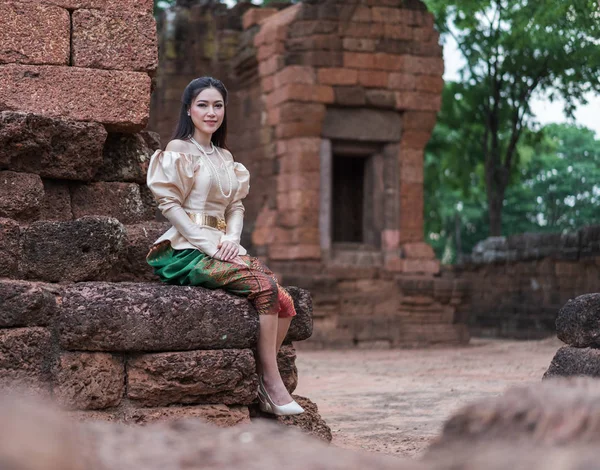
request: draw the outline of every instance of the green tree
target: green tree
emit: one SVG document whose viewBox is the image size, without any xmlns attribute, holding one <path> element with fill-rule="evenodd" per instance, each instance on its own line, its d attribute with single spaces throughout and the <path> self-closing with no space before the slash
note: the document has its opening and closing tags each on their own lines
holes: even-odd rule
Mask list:
<svg viewBox="0 0 600 470">
<path fill-rule="evenodd" d="M 574 0 L 568 1 L 537 0 L 424 0 L 435 15 L 442 34 L 453 36 L 465 60 L 461 74 L 464 115 L 468 120 L 462 123 L 469 127 L 471 142 L 463 144 L 477 146 L 478 152 L 468 156 L 477 158 L 482 165 L 487 201 L 490 235 L 500 235 L 502 231 L 502 212 L 507 188 L 513 178 L 517 177 L 518 144 L 531 119 L 530 101 L 535 93 L 547 93 L 550 99 L 561 97 L 566 101 L 566 112 L 571 116 L 578 102 L 585 102 L 585 94 L 591 91 L 600 92 L 598 72 L 600 65 L 600 7 L 596 0 Z"/>
</svg>

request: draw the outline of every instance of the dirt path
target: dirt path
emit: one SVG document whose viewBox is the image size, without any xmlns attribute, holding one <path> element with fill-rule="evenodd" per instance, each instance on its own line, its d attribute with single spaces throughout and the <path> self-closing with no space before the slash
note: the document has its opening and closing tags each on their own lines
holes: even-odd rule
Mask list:
<svg viewBox="0 0 600 470">
<path fill-rule="evenodd" d="M 540 381 L 556 350 L 563 344 L 556 339 L 522 342 L 502 340 L 488 340 L 474 339 L 468 347 L 448 349 L 398 350 L 298 351 L 297 362 L 300 381 L 296 394 L 309 397 L 317 403 L 321 414 L 332 429 L 334 446 L 375 451 L 405 456 L 417 456 L 439 432 L 444 421 L 457 409 L 471 401 L 499 394 L 509 386 Z"/>
</svg>

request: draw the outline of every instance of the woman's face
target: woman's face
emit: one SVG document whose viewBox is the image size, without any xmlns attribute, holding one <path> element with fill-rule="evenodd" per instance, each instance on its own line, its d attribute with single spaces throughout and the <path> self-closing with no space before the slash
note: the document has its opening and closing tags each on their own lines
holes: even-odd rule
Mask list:
<svg viewBox="0 0 600 470">
<path fill-rule="evenodd" d="M 223 97 L 217 89 L 211 87 L 201 91 L 193 101 L 190 107 L 190 115 L 194 125 L 197 129 L 203 133 L 211 135 L 220 127 L 223 121 L 225 113 L 225 106 Z"/>
</svg>

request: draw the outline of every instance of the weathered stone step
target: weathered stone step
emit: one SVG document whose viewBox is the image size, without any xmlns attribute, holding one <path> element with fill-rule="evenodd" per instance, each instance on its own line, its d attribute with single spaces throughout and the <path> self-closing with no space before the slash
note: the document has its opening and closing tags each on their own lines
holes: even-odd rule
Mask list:
<svg viewBox="0 0 600 470">
<path fill-rule="evenodd" d="M 558 338 L 567 344 L 572 346 L 581 348 L 592 347 L 600 348 L 600 293 L 592 293 L 579 296 L 577 298 L 569 300 L 559 311 L 556 321 L 556 328 Z"/>
<path fill-rule="evenodd" d="M 600 349 L 590 348 L 580 348 L 568 346 L 564 346 L 557 351 L 548 369 L 545 373 L 543 378 L 582 376 L 600 377 Z"/>
<path fill-rule="evenodd" d="M 156 283 L 117 283 L 91 282 L 62 285 L 0 279 L 0 328 L 15 327 L 49 326 L 56 331 L 59 345 L 64 350 L 116 352 L 138 352 L 252 348 L 256 345 L 259 328 L 258 315 L 247 299 L 218 290 L 211 290 L 199 287 L 173 286 Z M 309 292 L 295 287 L 288 287 L 298 312 L 292 323 L 286 341 L 301 341 L 309 338 L 312 333 L 312 305 Z"/>
</svg>

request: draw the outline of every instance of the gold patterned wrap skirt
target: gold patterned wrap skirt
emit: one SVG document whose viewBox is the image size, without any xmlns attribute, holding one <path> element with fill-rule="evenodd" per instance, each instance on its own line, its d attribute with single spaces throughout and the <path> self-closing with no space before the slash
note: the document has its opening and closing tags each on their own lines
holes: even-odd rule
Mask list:
<svg viewBox="0 0 600 470">
<path fill-rule="evenodd" d="M 211 289 L 222 289 L 233 294 L 247 297 L 260 315 L 276 314 L 281 318 L 292 317 L 296 315 L 292 298 L 285 288 L 281 287 L 273 273 L 257 258 L 246 255 L 239 257 L 244 261 L 245 265 L 222 261 L 213 258 L 198 250 L 192 249 L 174 250 L 169 241 L 165 240 L 152 247 L 146 259 L 149 264 L 164 283 L 178 285 L 199 286 Z"/>
</svg>

